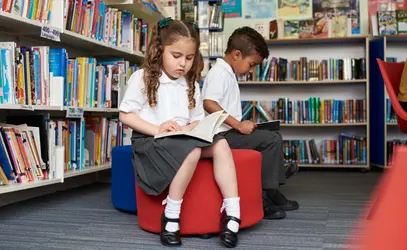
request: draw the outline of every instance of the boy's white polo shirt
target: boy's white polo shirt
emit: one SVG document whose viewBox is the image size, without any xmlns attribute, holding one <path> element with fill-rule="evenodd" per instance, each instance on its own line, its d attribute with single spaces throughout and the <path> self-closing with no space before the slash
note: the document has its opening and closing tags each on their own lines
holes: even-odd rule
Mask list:
<svg viewBox="0 0 407 250">
<path fill-rule="evenodd" d="M 242 112 L 240 95 L 240 91 L 236 77 L 235 73 L 229 64 L 222 59 L 217 59 L 216 63 L 209 71 L 205 79 L 203 87 L 202 94 L 203 100 L 207 99 L 209 100 L 216 101 L 226 112 L 237 120 L 241 121 L 242 116 Z M 231 127 L 223 123 L 216 133 L 226 131 L 231 129 Z"/>
</svg>

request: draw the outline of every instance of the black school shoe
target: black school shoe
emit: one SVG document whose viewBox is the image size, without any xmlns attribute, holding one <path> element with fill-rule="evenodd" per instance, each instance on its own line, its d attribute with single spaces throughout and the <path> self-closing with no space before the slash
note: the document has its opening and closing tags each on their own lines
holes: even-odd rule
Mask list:
<svg viewBox="0 0 407 250">
<path fill-rule="evenodd" d="M 160 240 L 163 245 L 168 246 L 179 246 L 182 244 L 180 236 L 180 232 L 179 230 L 175 232 L 170 232 L 165 229 L 168 222 L 180 223 L 180 219 L 174 219 L 166 218 L 164 212 L 162 214 L 161 223 L 161 227 Z"/>
<path fill-rule="evenodd" d="M 271 220 L 283 219 L 287 216 L 286 215 L 285 211 L 278 207 L 273 204 L 273 202 L 263 193 L 263 203 L 264 219 Z"/>
<path fill-rule="evenodd" d="M 220 225 L 221 231 L 219 235 L 219 237 L 221 241 L 225 246 L 229 248 L 235 248 L 238 242 L 238 238 L 237 233 L 236 233 L 232 231 L 227 227 L 228 223 L 228 222 L 232 220 L 237 222 L 240 226 L 241 220 L 235 217 L 231 216 L 227 216 L 225 211 L 224 211 L 221 216 Z"/>
<path fill-rule="evenodd" d="M 299 207 L 299 205 L 297 201 L 289 200 L 277 189 L 276 193 L 271 197 L 269 197 L 273 204 L 278 208 L 282 210 L 287 211 L 297 210 Z"/>
</svg>

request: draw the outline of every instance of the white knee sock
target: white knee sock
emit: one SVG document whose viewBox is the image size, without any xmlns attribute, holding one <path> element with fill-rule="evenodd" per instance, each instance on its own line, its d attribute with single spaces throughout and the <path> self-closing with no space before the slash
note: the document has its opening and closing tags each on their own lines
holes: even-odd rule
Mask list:
<svg viewBox="0 0 407 250">
<path fill-rule="evenodd" d="M 222 212 L 224 207 L 226 211 L 226 213 L 228 216 L 232 216 L 237 218 L 240 219 L 240 197 L 235 197 L 237 198 L 228 198 L 223 200 L 223 206 L 221 210 L 222 210 Z M 228 222 L 227 227 L 232 231 L 236 233 L 239 231 L 239 226 L 241 225 L 235 221 L 232 220 Z"/>
<path fill-rule="evenodd" d="M 180 216 L 181 205 L 183 200 L 177 201 L 170 199 L 168 195 L 166 199 L 166 200 L 163 201 L 163 204 L 166 204 L 165 211 L 165 217 L 172 219 L 178 219 Z M 168 222 L 165 229 L 170 232 L 175 232 L 179 230 L 179 223 L 173 222 Z"/>
</svg>

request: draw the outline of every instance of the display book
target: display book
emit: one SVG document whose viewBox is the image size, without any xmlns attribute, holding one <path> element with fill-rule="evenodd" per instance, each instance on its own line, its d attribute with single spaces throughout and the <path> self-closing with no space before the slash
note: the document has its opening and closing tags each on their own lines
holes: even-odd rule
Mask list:
<svg viewBox="0 0 407 250">
<path fill-rule="evenodd" d="M 199 139 L 208 142 L 212 143 L 215 135 L 218 129 L 227 118 L 229 115 L 222 110 L 220 110 L 211 114 L 207 116 L 196 125 L 195 128 L 190 131 L 178 131 L 170 132 L 159 134 L 154 137 L 156 139 L 172 136 L 187 136 Z M 274 130 L 278 129 L 279 125 L 279 121 L 268 121 L 257 124 L 257 129 Z"/>
</svg>

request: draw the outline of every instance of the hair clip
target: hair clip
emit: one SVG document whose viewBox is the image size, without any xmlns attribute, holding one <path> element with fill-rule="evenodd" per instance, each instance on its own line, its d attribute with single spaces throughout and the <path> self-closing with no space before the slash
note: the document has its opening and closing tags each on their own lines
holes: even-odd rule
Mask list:
<svg viewBox="0 0 407 250">
<path fill-rule="evenodd" d="M 191 24 L 194 29 L 195 27 L 195 29 L 199 34 L 199 27 L 193 22 L 187 21 L 188 24 L 189 22 L 190 26 Z"/>
<path fill-rule="evenodd" d="M 170 22 L 174 20 L 170 17 L 166 17 L 168 18 L 161 19 L 159 22 L 159 26 L 160 28 L 167 27 L 169 23 Z"/>
</svg>

